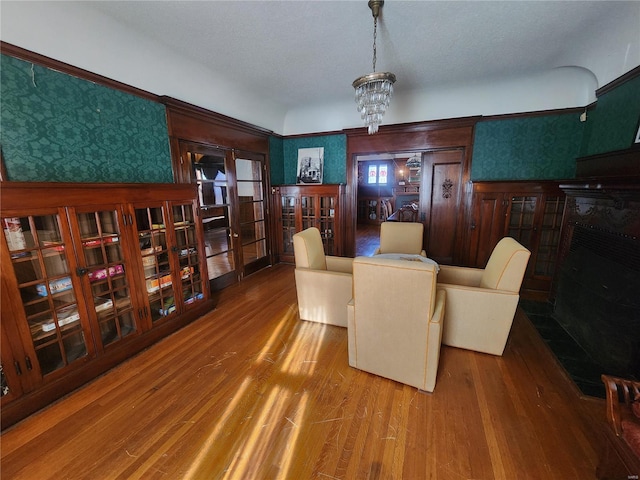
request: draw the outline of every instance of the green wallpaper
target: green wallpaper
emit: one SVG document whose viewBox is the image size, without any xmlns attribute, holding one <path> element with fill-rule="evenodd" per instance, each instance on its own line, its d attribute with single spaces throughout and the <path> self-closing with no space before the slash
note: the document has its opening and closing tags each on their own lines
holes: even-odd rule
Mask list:
<svg viewBox="0 0 640 480">
<path fill-rule="evenodd" d="M 324 161 L 323 184 L 335 184 L 346 183 L 346 135 L 342 134 L 335 135 L 315 136 L 286 139 L 282 140 L 282 182 L 279 183 L 274 180 L 278 177 L 278 162 L 274 155 L 274 150 L 270 152 L 271 166 L 271 177 L 273 185 L 282 184 L 295 184 L 296 180 L 298 153 L 298 148 L 324 147 Z M 275 141 L 270 146 L 273 150 Z"/>
<path fill-rule="evenodd" d="M 472 161 L 471 176 L 472 180 L 521 180 L 566 179 L 575 177 L 575 160 L 579 155 L 582 138 L 583 125 L 579 119 L 579 114 L 572 113 L 529 117 L 507 118 L 503 120 L 480 121 L 476 126 Z"/>
<path fill-rule="evenodd" d="M 283 139 L 278 137 L 271 136 L 269 139 L 269 148 L 270 170 L 270 179 L 272 185 L 280 185 L 284 184 L 284 152 Z"/>
<path fill-rule="evenodd" d="M 8 178 L 14 181 L 106 182 L 173 182 L 165 107 L 160 104 L 8 56 L 0 55 L 0 99 L 2 103 L 0 114 L 0 140 Z"/>
<path fill-rule="evenodd" d="M 585 156 L 630 148 L 633 142 L 640 117 L 640 76 L 626 82 L 598 98 L 595 109 L 589 112 L 585 128 L 584 139 L 580 156 Z"/>
</svg>

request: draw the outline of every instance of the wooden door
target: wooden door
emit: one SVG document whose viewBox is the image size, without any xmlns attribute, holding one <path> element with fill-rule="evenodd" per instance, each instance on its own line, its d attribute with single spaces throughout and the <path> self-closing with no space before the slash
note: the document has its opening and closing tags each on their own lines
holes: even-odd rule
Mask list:
<svg viewBox="0 0 640 480">
<path fill-rule="evenodd" d="M 504 235 L 504 228 L 506 211 L 505 206 L 504 193 L 498 192 L 483 192 L 473 194 L 469 240 L 469 244 L 467 252 L 468 256 L 465 262 L 467 266 L 480 268 L 484 268 L 496 244 Z"/>
<path fill-rule="evenodd" d="M 180 157 L 183 163 L 183 180 L 198 184 L 198 199 L 204 235 L 204 243 L 210 290 L 216 291 L 239 281 L 243 274 L 243 266 L 240 251 L 241 247 L 239 209 L 236 185 L 235 159 L 231 150 L 204 145 L 182 142 Z"/>
<path fill-rule="evenodd" d="M 238 208 L 238 224 L 234 233 L 238 236 L 240 264 L 242 269 L 242 277 L 253 273 L 270 264 L 269 251 L 269 244 L 270 238 L 267 219 L 266 170 L 265 156 L 261 154 L 234 151 L 234 162 L 237 198 L 235 202 Z"/>
<path fill-rule="evenodd" d="M 423 157 L 420 219 L 425 225 L 425 232 L 424 245 L 428 256 L 440 263 L 451 264 L 456 260 L 456 253 L 461 250 L 463 236 L 461 230 L 462 213 L 463 209 L 461 205 L 463 174 L 464 148 L 424 152 Z"/>
</svg>

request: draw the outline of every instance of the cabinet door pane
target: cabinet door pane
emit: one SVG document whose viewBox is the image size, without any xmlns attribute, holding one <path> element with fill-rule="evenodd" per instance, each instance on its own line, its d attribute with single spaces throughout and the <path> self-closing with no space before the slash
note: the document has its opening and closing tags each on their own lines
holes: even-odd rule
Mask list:
<svg viewBox="0 0 640 480">
<path fill-rule="evenodd" d="M 301 201 L 302 221 L 302 230 L 312 227 L 316 227 L 316 196 L 302 196 L 300 200 Z"/>
<path fill-rule="evenodd" d="M 173 311 L 169 311 L 171 306 L 175 306 L 175 299 L 167 240 L 167 233 L 163 207 L 148 207 L 135 209 L 136 221 L 139 239 L 139 246 L 143 261 L 146 290 L 151 311 L 152 323 L 157 321 Z"/>
<path fill-rule="evenodd" d="M 36 215 L 14 218 L 3 218 L 3 226 L 29 329 L 42 374 L 45 375 L 68 365 L 76 359 L 86 356 L 88 352 L 71 278 L 67 255 L 67 247 L 62 238 L 58 214 Z"/>
<path fill-rule="evenodd" d="M 531 248 L 534 223 L 534 217 L 537 201 L 537 197 L 533 196 L 515 196 L 511 198 L 511 209 L 509 221 L 508 235 L 514 238 L 527 248 Z"/>
<path fill-rule="evenodd" d="M 203 298 L 203 280 L 200 268 L 200 260 L 198 254 L 196 229 L 196 225 L 194 219 L 192 203 L 180 205 L 174 205 L 172 209 L 173 213 L 173 223 L 176 237 L 177 251 L 179 259 L 182 295 L 182 300 L 184 304 L 190 304 Z M 167 314 L 175 310 L 175 301 L 173 305 L 169 305 L 162 314 Z"/>
<path fill-rule="evenodd" d="M 91 299 L 87 299 L 89 308 L 93 308 L 97 319 L 101 342 L 103 347 L 127 336 L 136 330 L 136 325 L 133 317 L 129 286 L 125 272 L 129 269 L 122 251 L 120 229 L 116 210 L 104 210 L 76 214 L 77 218 L 81 240 L 84 264 L 91 287 Z"/>
</svg>

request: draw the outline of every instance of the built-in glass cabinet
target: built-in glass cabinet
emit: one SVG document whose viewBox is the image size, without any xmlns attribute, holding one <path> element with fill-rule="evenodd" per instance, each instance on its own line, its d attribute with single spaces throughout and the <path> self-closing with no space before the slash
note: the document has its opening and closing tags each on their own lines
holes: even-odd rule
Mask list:
<svg viewBox="0 0 640 480">
<path fill-rule="evenodd" d="M 34 403 L 24 408 L 39 408 L 47 398 L 52 399 L 73 387 L 73 381 L 82 383 L 92 376 L 82 369 L 103 370 L 172 329 L 166 325 L 176 324 L 202 307 L 208 298 L 206 266 L 202 259 L 201 232 L 197 217 L 196 189 L 191 186 L 156 186 L 157 190 L 152 195 L 142 186 L 113 186 L 103 193 L 105 197 L 120 197 L 120 201 L 110 204 L 97 204 L 94 187 L 67 187 L 56 201 L 76 204 L 46 206 L 51 201 L 39 193 L 38 186 L 3 184 L 3 202 L 0 206 L 2 270 L 1 306 L 2 344 L 0 371 L 2 407 L 2 418 L 18 419 L 24 413 L 12 404 L 22 404 L 24 396 L 53 384 L 49 394 L 35 395 Z M 144 201 L 127 201 L 156 196 Z M 96 367 L 90 366 L 101 358 Z M 152 334 L 157 329 L 163 333 Z M 142 336 L 144 341 L 135 343 Z"/>
</svg>

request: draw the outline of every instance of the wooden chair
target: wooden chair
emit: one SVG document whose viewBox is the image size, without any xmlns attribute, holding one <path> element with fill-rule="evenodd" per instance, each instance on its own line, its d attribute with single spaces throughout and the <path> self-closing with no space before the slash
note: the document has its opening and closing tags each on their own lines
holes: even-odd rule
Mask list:
<svg viewBox="0 0 640 480">
<path fill-rule="evenodd" d="M 629 421 L 633 421 L 634 416 L 631 410 L 631 404 L 640 394 L 640 382 L 606 375 L 601 375 L 606 389 L 606 411 L 605 442 L 604 449 L 601 453 L 595 476 L 601 480 L 612 479 L 625 479 L 640 475 L 640 454 L 634 450 L 625 438 L 625 427 Z M 638 423 L 640 428 L 640 419 Z"/>
</svg>

